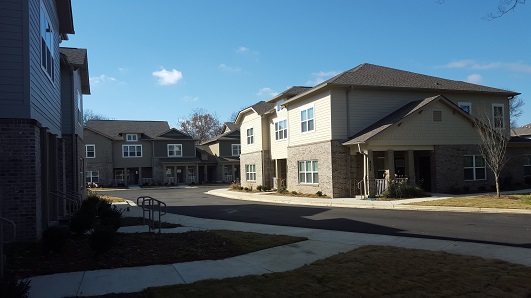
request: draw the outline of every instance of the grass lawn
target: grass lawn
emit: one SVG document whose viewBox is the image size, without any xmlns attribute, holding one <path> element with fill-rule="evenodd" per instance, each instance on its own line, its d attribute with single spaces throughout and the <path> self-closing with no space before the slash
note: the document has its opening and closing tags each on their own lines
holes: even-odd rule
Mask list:
<svg viewBox="0 0 531 298">
<path fill-rule="evenodd" d="M 12 243 L 5 246 L 8 262 L 8 268 L 16 273 L 18 279 L 37 275 L 111 268 L 142 266 L 157 264 L 167 264 L 203 260 L 216 260 L 240 255 L 264 249 L 305 240 L 307 238 L 278 235 L 269 235 L 257 233 L 219 230 L 211 231 L 196 231 L 178 234 L 167 234 L 139 233 L 133 234 L 117 233 L 114 247 L 105 254 L 98 255 L 90 248 L 88 236 L 73 236 L 67 239 L 66 243 L 61 252 L 57 253 L 45 251 L 39 243 Z"/>
<path fill-rule="evenodd" d="M 219 280 L 207 280 L 191 284 L 152 288 L 139 293 L 106 295 L 101 297 L 143 297 L 290 297 L 458 297 L 529 297 L 531 293 L 531 267 L 475 257 L 461 256 L 440 252 L 382 246 L 365 246 L 349 252 L 336 255 L 289 272 L 267 274 L 259 276 L 249 276 Z"/>
<path fill-rule="evenodd" d="M 413 203 L 406 204 L 408 205 L 433 206 L 462 207 L 491 208 L 521 209 L 531 209 L 531 194 L 523 194 L 501 195 L 500 198 L 490 194 L 489 195 L 471 196 L 467 196 L 445 199 Z"/>
</svg>

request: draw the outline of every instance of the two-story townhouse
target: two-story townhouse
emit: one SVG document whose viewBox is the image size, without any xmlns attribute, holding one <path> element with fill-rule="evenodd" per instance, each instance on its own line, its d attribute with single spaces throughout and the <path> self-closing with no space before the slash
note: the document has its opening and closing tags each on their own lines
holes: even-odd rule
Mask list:
<svg viewBox="0 0 531 298">
<path fill-rule="evenodd" d="M 74 34 L 72 10 L 70 1 L 38 0 L 25 0 L 21 1 L 1 1 L 0 7 L 0 108 L 0 216 L 15 222 L 17 240 L 38 240 L 43 230 L 53 224 L 68 212 L 63 195 L 58 196 L 58 192 L 71 194 L 69 198 L 76 198 L 83 192 L 78 182 L 71 179 L 73 172 L 77 180 L 82 163 L 79 159 L 78 149 L 82 143 L 82 135 L 79 128 L 79 116 L 72 113 L 82 107 L 82 95 L 90 93 L 89 84 L 84 75 L 89 73 L 85 49 L 73 50 L 67 53 L 60 51 L 59 44 L 68 38 L 68 34 Z M 77 52 L 83 52 L 83 61 L 77 59 Z"/>
<path fill-rule="evenodd" d="M 241 150 L 240 137 L 240 128 L 234 123 L 226 122 L 223 126 L 221 134 L 210 140 L 204 142 L 198 147 L 205 150 L 210 154 L 214 156 L 216 161 L 215 168 L 211 168 L 206 174 L 211 182 L 225 182 L 230 183 L 234 181 L 239 181 L 240 175 L 240 161 L 239 159 Z"/>
<path fill-rule="evenodd" d="M 474 126 L 474 117 L 481 119 L 489 118 L 509 137 L 509 100 L 519 93 L 510 91 L 440 78 L 369 64 L 362 64 L 291 98 L 280 105 L 286 109 L 287 129 L 287 144 L 272 142 L 264 150 L 280 150 L 286 157 L 286 167 L 277 167 L 282 174 L 276 176 L 286 175 L 286 182 L 290 189 L 308 193 L 322 192 L 333 197 L 353 196 L 360 191 L 366 195 L 376 195 L 389 178 L 407 178 L 420 184 L 427 190 L 443 192 L 456 188 L 480 188 L 493 183 L 484 161 L 478 151 L 479 138 Z M 242 124 L 251 115 L 244 110 L 240 114 Z M 242 165 L 247 144 L 242 142 Z"/>
<path fill-rule="evenodd" d="M 86 175 L 86 183 L 108 186 L 149 185 L 172 185 L 198 183 L 212 180 L 210 172 L 214 173 L 217 166 L 217 160 L 205 151 L 196 148 L 197 140 L 185 133 L 170 127 L 166 121 L 97 120 L 89 120 L 85 128 L 84 137 L 85 141 Z"/>
</svg>

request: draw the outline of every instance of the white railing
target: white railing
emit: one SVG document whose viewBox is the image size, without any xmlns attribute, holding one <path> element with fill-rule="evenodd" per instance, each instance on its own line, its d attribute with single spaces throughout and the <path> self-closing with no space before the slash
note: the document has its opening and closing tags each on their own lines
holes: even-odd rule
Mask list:
<svg viewBox="0 0 531 298">
<path fill-rule="evenodd" d="M 388 185 L 388 183 L 386 179 L 375 179 L 376 191 L 375 195 L 378 196 L 379 196 L 387 189 Z"/>
<path fill-rule="evenodd" d="M 142 184 L 152 184 L 153 182 L 153 178 L 142 178 Z"/>
<path fill-rule="evenodd" d="M 224 181 L 228 183 L 234 182 L 233 181 L 233 176 L 231 175 L 225 175 Z"/>
</svg>

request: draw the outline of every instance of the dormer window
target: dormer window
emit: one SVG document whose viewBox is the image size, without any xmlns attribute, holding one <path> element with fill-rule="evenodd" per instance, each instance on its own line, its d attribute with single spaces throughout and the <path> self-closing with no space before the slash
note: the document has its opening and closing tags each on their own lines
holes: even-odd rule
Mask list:
<svg viewBox="0 0 531 298">
<path fill-rule="evenodd" d="M 129 142 L 134 142 L 138 141 L 138 135 L 136 134 L 127 134 L 126 136 L 126 140 Z"/>
<path fill-rule="evenodd" d="M 276 102 L 276 108 L 277 112 L 278 112 L 284 109 L 281 105 L 282 105 L 283 102 L 284 104 L 284 100 L 280 100 Z"/>
</svg>

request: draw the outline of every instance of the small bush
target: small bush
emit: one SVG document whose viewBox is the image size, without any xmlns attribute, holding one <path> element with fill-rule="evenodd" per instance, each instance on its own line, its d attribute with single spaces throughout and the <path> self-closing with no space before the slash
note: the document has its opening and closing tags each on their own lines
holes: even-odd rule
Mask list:
<svg viewBox="0 0 531 298">
<path fill-rule="evenodd" d="M 262 185 L 258 185 L 256 189 L 259 191 L 262 191 L 263 187 Z"/>
<path fill-rule="evenodd" d="M 291 191 L 292 196 L 293 195 L 297 195 L 299 193 L 296 191 Z"/>
<path fill-rule="evenodd" d="M 97 254 L 101 254 L 106 252 L 110 250 L 114 246 L 116 231 L 110 228 L 103 226 L 99 226 L 92 232 L 89 238 L 89 242 L 90 246 Z"/>
<path fill-rule="evenodd" d="M 241 186 L 237 183 L 235 182 L 233 182 L 231 183 L 229 188 L 233 190 L 239 190 Z"/>
<path fill-rule="evenodd" d="M 318 191 L 317 190 L 316 195 L 320 197 L 320 196 L 324 196 L 323 195 L 322 191 Z"/>
<path fill-rule="evenodd" d="M 280 193 L 286 193 L 289 191 L 284 187 L 282 187 L 278 189 L 277 192 Z"/>
<path fill-rule="evenodd" d="M 241 191 L 242 190 L 244 190 L 244 187 L 240 186 L 238 189 Z"/>
<path fill-rule="evenodd" d="M 42 236 L 41 243 L 46 251 L 51 251 L 55 253 L 60 253 L 66 242 L 67 235 L 65 230 L 57 226 L 51 226 L 43 232 Z"/>
<path fill-rule="evenodd" d="M 249 191 L 249 188 L 248 187 L 244 187 L 244 188 L 245 191 Z"/>
<path fill-rule="evenodd" d="M 0 297 L 19 298 L 25 298 L 29 297 L 30 281 L 29 279 L 17 280 L 14 273 L 12 274 L 4 271 L 4 277 L 0 281 Z"/>
<path fill-rule="evenodd" d="M 380 195 L 385 198 L 412 198 L 421 197 L 426 195 L 424 191 L 418 186 L 409 184 L 407 182 L 391 180 L 389 183 L 388 189 Z"/>
<path fill-rule="evenodd" d="M 69 227 L 72 232 L 79 235 L 83 234 L 87 231 L 93 228 L 95 223 L 95 216 L 92 214 L 88 212 L 84 212 L 83 213 L 81 209 L 71 218 L 70 222 Z"/>
<path fill-rule="evenodd" d="M 122 211 L 118 210 L 114 205 L 114 208 L 110 210 L 107 210 L 101 214 L 100 213 L 99 219 L 101 224 L 104 226 L 114 229 L 115 231 L 119 229 L 121 227 L 122 217 Z"/>
</svg>

